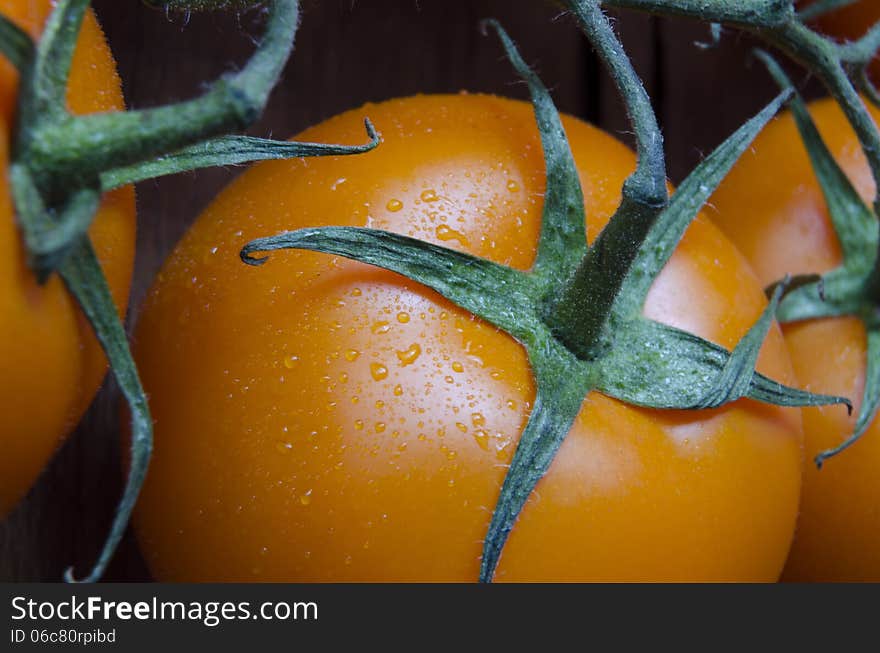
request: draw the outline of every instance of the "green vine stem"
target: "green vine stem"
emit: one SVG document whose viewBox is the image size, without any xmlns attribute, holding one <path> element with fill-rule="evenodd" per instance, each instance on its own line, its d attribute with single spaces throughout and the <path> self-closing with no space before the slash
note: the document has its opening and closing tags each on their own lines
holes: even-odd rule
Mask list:
<svg viewBox="0 0 880 653">
<path fill-rule="evenodd" d="M 200 98 L 153 109 L 75 116 L 66 109 L 66 89 L 72 55 L 89 0 L 57 0 L 38 44 L 9 20 L 0 15 L 0 52 L 16 66 L 21 77 L 10 174 L 13 199 L 30 266 L 41 283 L 57 271 L 90 322 L 131 411 L 132 430 L 130 463 L 126 485 L 101 553 L 84 581 L 97 581 L 103 574 L 124 532 L 145 476 L 152 450 L 152 420 L 121 322 L 87 234 L 103 192 L 126 184 L 208 166 L 233 165 L 261 159 L 356 154 L 377 147 L 380 138 L 367 120 L 367 144 L 354 146 L 282 142 L 230 134 L 250 125 L 261 113 L 292 50 L 299 21 L 299 0 L 273 0 L 267 3 L 182 0 L 164 3 L 169 9 L 198 10 L 225 7 L 239 9 L 258 4 L 268 5 L 264 34 L 255 51 L 244 67 L 217 80 Z M 72 568 L 64 575 L 69 582 L 74 580 Z"/>
<path fill-rule="evenodd" d="M 792 0 L 647 0 L 564 0 L 563 4 L 577 16 L 581 5 L 598 3 L 604 6 L 636 10 L 661 15 L 681 16 L 734 27 L 750 32 L 784 52 L 805 66 L 823 82 L 832 96 L 837 100 L 853 127 L 864 150 L 877 185 L 875 212 L 880 212 L 880 133 L 859 95 L 859 90 L 866 91 L 869 97 L 879 95 L 863 70 L 880 49 L 880 26 L 875 27 L 863 38 L 853 43 L 841 44 L 810 29 L 804 22 L 803 14 L 797 12 Z M 831 3 L 826 3 L 825 10 L 831 10 Z"/>
<path fill-rule="evenodd" d="M 670 409 L 714 408 L 743 397 L 784 406 L 850 404 L 846 399 L 816 395 L 782 385 L 755 372 L 755 361 L 785 287 L 780 286 L 763 315 L 732 352 L 699 337 L 645 318 L 643 308 L 648 289 L 663 269 L 691 221 L 732 166 L 791 93 L 785 91 L 700 164 L 667 202 L 663 154 L 655 119 L 641 85 L 603 13 L 594 2 L 580 4 L 579 20 L 620 86 L 632 120 L 639 128 L 639 162 L 637 172 L 626 181 L 624 200 L 592 247 L 586 242 L 583 197 L 572 155 L 560 119 L 546 88 L 524 62 L 509 37 L 494 20 L 485 23 L 497 32 L 510 62 L 529 87 L 544 154 L 547 183 L 535 264 L 526 273 L 468 254 L 389 232 L 355 227 L 308 228 L 251 241 L 240 252 L 243 262 L 256 266 L 267 263 L 266 252 L 292 248 L 307 249 L 350 258 L 396 272 L 426 286 L 517 339 L 525 348 L 537 388 L 533 407 L 505 477 L 485 536 L 479 581 L 491 582 L 507 539 L 527 499 L 552 462 L 590 391 L 597 391 L 633 405 Z"/>
<path fill-rule="evenodd" d="M 798 16 L 801 21 L 806 22 L 813 20 L 825 14 L 855 3 L 857 0 L 817 0 L 798 12 Z"/>
<path fill-rule="evenodd" d="M 783 323 L 809 319 L 850 316 L 860 319 L 866 331 L 867 353 L 865 385 L 859 412 L 853 432 L 837 447 L 819 453 L 814 460 L 820 468 L 826 460 L 852 446 L 865 432 L 875 417 L 880 406 L 880 321 L 877 310 L 878 286 L 876 258 L 880 239 L 880 224 L 871 210 L 867 207 L 826 146 L 802 99 L 797 95 L 792 102 L 791 109 L 825 199 L 833 225 L 839 239 L 843 256 L 841 265 L 825 274 L 809 280 L 786 294 L 778 310 L 778 319 Z M 791 89 L 791 82 L 776 62 L 766 53 L 757 51 L 758 56 L 781 87 Z"/>
<path fill-rule="evenodd" d="M 880 408 L 880 308 L 880 239 L 877 235 L 880 212 L 880 130 L 873 120 L 861 96 L 880 107 L 880 93 L 868 74 L 868 67 L 880 50 L 880 24 L 873 25 L 858 41 L 839 43 L 814 31 L 807 22 L 820 15 L 851 4 L 853 0 L 817 0 L 798 13 L 792 0 L 742 0 L 735 2 L 708 0 L 601 0 L 601 4 L 665 15 L 679 15 L 731 26 L 750 32 L 802 64 L 822 81 L 833 98 L 837 101 L 861 144 L 876 185 L 873 209 L 866 207 L 827 150 L 800 98 L 794 99 L 792 110 L 826 199 L 834 228 L 842 246 L 844 261 L 840 267 L 820 277 L 797 280 L 781 303 L 778 319 L 782 322 L 846 315 L 856 316 L 864 323 L 867 334 L 866 382 L 859 415 L 853 432 L 837 447 L 816 455 L 815 462 L 820 467 L 830 457 L 848 448 L 864 434 Z M 791 89 L 791 83 L 768 55 L 759 54 L 783 87 Z M 567 0 L 565 4 L 576 17 L 585 0 Z"/>
</svg>

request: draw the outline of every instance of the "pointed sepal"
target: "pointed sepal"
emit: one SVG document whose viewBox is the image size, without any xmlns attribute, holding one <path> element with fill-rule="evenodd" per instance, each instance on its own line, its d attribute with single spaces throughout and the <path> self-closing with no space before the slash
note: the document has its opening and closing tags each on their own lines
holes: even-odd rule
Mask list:
<svg viewBox="0 0 880 653">
<path fill-rule="evenodd" d="M 877 217 L 862 199 L 850 180 L 832 155 L 800 95 L 796 93 L 790 80 L 776 61 L 765 52 L 758 50 L 755 55 L 761 59 L 776 82 L 784 89 L 789 89 L 794 93 L 790 103 L 790 109 L 825 199 L 834 228 L 842 249 L 845 267 L 856 272 L 867 272 L 876 258 L 880 234 Z"/>
<path fill-rule="evenodd" d="M 540 279 L 550 275 L 552 280 L 567 277 L 576 267 L 587 251 L 587 243 L 583 195 L 577 170 L 559 114 L 548 91 L 538 76 L 523 60 L 515 45 L 506 32 L 495 20 L 486 20 L 483 25 L 494 28 L 502 43 L 508 59 L 518 74 L 528 84 L 536 120 L 541 138 L 546 170 L 546 184 L 540 234 L 533 271 Z"/>
<path fill-rule="evenodd" d="M 820 453 L 814 457 L 815 464 L 820 469 L 827 460 L 852 446 L 863 436 L 875 418 L 880 407 L 880 327 L 874 326 L 867 329 L 867 362 L 863 395 L 856 422 L 853 432 L 838 446 Z"/>
<path fill-rule="evenodd" d="M 247 264 L 260 266 L 269 258 L 255 254 L 284 249 L 305 249 L 341 256 L 395 272 L 432 289 L 459 306 L 497 326 L 519 339 L 529 339 L 540 324 L 532 310 L 537 290 L 535 281 L 527 274 L 482 258 L 387 231 L 350 227 L 323 227 L 302 229 L 252 241 L 241 250 L 241 259 Z"/>
<path fill-rule="evenodd" d="M 637 253 L 621 287 L 615 309 L 618 315 L 629 317 L 640 314 L 650 288 L 671 257 L 688 227 L 739 158 L 748 148 L 763 128 L 776 114 L 782 105 L 791 95 L 791 91 L 784 91 L 752 118 L 744 124 L 699 164 L 678 188 L 672 197 L 668 206 L 654 222 Z"/>
<path fill-rule="evenodd" d="M 19 72 L 23 72 L 30 64 L 33 58 L 36 47 L 30 35 L 0 13 L 0 54 L 6 57 Z"/>
<path fill-rule="evenodd" d="M 212 139 L 184 148 L 173 153 L 127 167 L 111 169 L 101 174 L 101 187 L 104 192 L 129 184 L 159 177 L 211 167 L 238 165 L 257 161 L 326 156 L 340 156 L 366 153 L 379 145 L 380 137 L 372 123 L 366 118 L 365 126 L 369 142 L 361 145 L 344 145 L 283 141 L 243 136 L 229 136 Z"/>
<path fill-rule="evenodd" d="M 83 238 L 60 266 L 59 274 L 85 314 L 105 352 L 111 368 L 131 412 L 131 433 L 129 469 L 123 495 L 118 504 L 111 528 L 96 562 L 81 582 L 95 582 L 103 575 L 124 533 L 145 477 L 152 451 L 153 427 L 145 393 L 142 386 L 130 351 L 126 334 L 118 317 L 113 299 L 97 258 L 89 242 Z M 72 568 L 64 576 L 69 583 L 76 580 Z"/>
<path fill-rule="evenodd" d="M 740 377 L 748 374 L 748 368 L 742 369 L 742 360 L 730 369 L 739 373 L 729 375 L 737 384 L 736 393 L 718 386 L 731 358 L 731 352 L 696 335 L 644 318 L 617 325 L 617 345 L 598 363 L 599 371 L 596 389 L 615 398 L 639 406 L 670 409 L 699 409 L 719 406 L 722 398 L 731 401 L 742 396 L 782 406 L 851 405 L 847 398 L 813 394 L 775 382 L 756 372 L 752 374 L 747 388 Z M 739 355 L 744 359 L 752 347 L 749 339 Z M 764 325 L 760 323 L 753 333 L 758 334 Z M 712 396 L 716 401 L 707 401 Z"/>
<path fill-rule="evenodd" d="M 553 351 L 528 351 L 536 385 L 536 395 L 533 407 L 505 477 L 485 538 L 479 578 L 480 582 L 491 582 L 500 559 L 502 550 L 519 515 L 535 487 L 549 468 L 559 448 L 569 432 L 590 388 L 590 375 L 588 367 L 582 364 L 548 335 L 546 341 Z"/>
</svg>

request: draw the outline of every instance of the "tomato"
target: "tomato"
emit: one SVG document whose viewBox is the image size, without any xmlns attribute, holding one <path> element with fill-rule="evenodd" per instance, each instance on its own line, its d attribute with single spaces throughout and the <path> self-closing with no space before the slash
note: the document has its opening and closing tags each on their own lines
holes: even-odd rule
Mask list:
<svg viewBox="0 0 880 653">
<path fill-rule="evenodd" d="M 876 421 L 852 448 L 828 461 L 820 471 L 811 461 L 818 452 L 837 446 L 853 429 L 864 386 L 867 340 L 862 323 L 851 317 L 796 322 L 783 327 L 798 379 L 807 390 L 849 396 L 856 402 L 852 417 L 824 407 L 803 409 L 806 446 L 804 492 L 796 539 L 784 578 L 795 580 L 880 580 L 880 489 L 876 473 L 880 460 L 880 422 Z M 786 114 L 767 127 L 711 200 L 718 223 L 751 262 L 763 284 L 789 274 L 823 273 L 841 264 L 841 252 L 824 200 L 791 114 Z M 869 205 L 874 193 L 874 183 L 858 141 L 837 105 L 831 99 L 812 103 L 809 109 L 832 153 Z M 880 122 L 880 111 L 871 109 L 874 120 Z"/>
<path fill-rule="evenodd" d="M 391 229 L 526 270 L 534 258 L 546 179 L 540 141 L 530 105 L 486 95 L 416 96 L 364 107 L 335 117 L 299 135 L 310 142 L 359 142 L 364 115 L 372 118 L 385 140 L 367 155 L 256 164 L 218 196 L 185 237 L 157 277 L 136 329 L 134 348 L 156 422 L 155 456 L 134 517 L 138 536 L 153 575 L 164 581 L 476 581 L 482 543 L 501 483 L 535 396 L 525 352 L 515 340 L 412 281 L 366 265 L 314 252 L 277 252 L 261 269 L 242 265 L 238 252 L 250 239 L 300 227 L 333 224 Z M 714 411 L 694 412 L 637 409 L 592 392 L 556 458 L 519 517 L 501 558 L 495 580 L 776 580 L 792 538 L 800 489 L 801 429 L 799 411 L 742 401 Z M 766 306 L 760 286 L 741 256 L 709 221 L 698 218 L 652 290 L 645 310 L 651 316 L 732 347 Z M 602 229 L 620 201 L 620 187 L 634 166 L 634 153 L 602 131 L 569 116 L 563 119 L 583 183 L 591 240 Z M 764 372 L 783 381 L 793 378 L 781 335 L 774 327 L 759 363 Z"/>
<path fill-rule="evenodd" d="M 11 201 L 8 172 L 17 90 L 17 73 L 10 63 L 0 57 L 0 239 L 0 360 L 0 390 L 3 418 L 0 422 L 0 519 L 4 516 L 29 488 L 65 434 L 75 426 L 95 394 L 106 371 L 106 359 L 88 323 L 56 275 L 43 286 L 38 285 L 28 268 Z M 134 257 L 135 207 L 133 190 L 128 187 L 106 195 L 89 233 L 121 313 L 126 307 Z M 105 39 L 93 15 L 87 15 L 72 64 L 67 101 L 72 112 L 83 113 L 121 109 L 123 105 L 120 83 Z M 37 37 L 53 3 L 48 0 L 0 0 L 0 12 Z"/>
</svg>

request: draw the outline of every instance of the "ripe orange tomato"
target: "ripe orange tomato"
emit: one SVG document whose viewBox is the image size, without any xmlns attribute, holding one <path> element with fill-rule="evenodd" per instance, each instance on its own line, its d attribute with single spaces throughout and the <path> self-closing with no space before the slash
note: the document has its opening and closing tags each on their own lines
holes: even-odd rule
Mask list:
<svg viewBox="0 0 880 653">
<path fill-rule="evenodd" d="M 512 338 L 403 277 L 344 259 L 311 252 L 278 252 L 259 270 L 240 263 L 239 251 L 249 240 L 300 227 L 333 224 L 387 228 L 526 270 L 534 259 L 545 185 L 541 144 L 530 105 L 489 95 L 416 96 L 373 105 L 335 117 L 300 135 L 310 141 L 359 142 L 364 115 L 373 119 L 385 141 L 369 155 L 256 164 L 216 199 L 172 254 L 149 295 L 135 335 L 135 352 L 156 421 L 156 453 L 134 517 L 139 539 L 154 576 L 165 581 L 476 581 L 482 543 L 500 487 L 535 394 L 524 350 Z M 800 412 L 743 401 L 718 410 L 698 412 L 639 410 L 595 393 L 589 395 L 571 433 L 521 514 L 502 556 L 495 580 L 776 580 L 792 538 L 800 486 Z M 647 314 L 732 347 L 766 306 L 759 284 L 739 253 L 708 220 L 696 220 L 648 299 Z M 591 240 L 602 229 L 620 201 L 620 187 L 635 165 L 632 152 L 604 132 L 568 116 L 564 121 L 583 183 Z M 764 372 L 782 380 L 793 379 L 779 329 L 773 329 L 759 364 Z"/>
<path fill-rule="evenodd" d="M 852 317 L 797 322 L 782 327 L 801 386 L 818 393 L 827 392 L 853 398 L 855 405 L 852 417 L 824 407 L 804 409 L 805 455 L 804 491 L 796 538 L 784 578 L 795 580 L 845 581 L 850 580 L 880 580 L 880 489 L 875 477 L 880 460 L 880 423 L 876 419 L 861 439 L 851 449 L 831 459 L 818 471 L 812 461 L 816 454 L 839 444 L 853 429 L 864 386 L 867 340 L 862 324 Z M 791 114 L 785 114 L 765 129 L 711 200 L 718 224 L 750 260 L 762 282 L 768 284 L 787 274 L 823 273 L 841 264 L 841 252 L 824 200 Z M 812 103 L 809 109 L 832 153 L 870 206 L 875 186 L 858 141 L 837 105 L 831 99 Z M 871 108 L 875 121 L 880 122 L 880 111 Z"/>
<path fill-rule="evenodd" d="M 0 396 L 4 397 L 0 434 L 0 519 L 24 495 L 64 436 L 77 423 L 96 392 L 107 368 L 104 355 L 88 324 L 57 275 L 40 287 L 26 265 L 26 257 L 16 224 L 7 177 L 16 105 L 18 77 L 14 68 L 0 56 L 0 317 Z M 92 14 L 87 14 L 72 64 L 67 101 L 72 112 L 83 113 L 121 109 L 124 103 L 114 63 L 102 33 Z M 127 188 L 107 194 L 89 233 L 121 313 L 126 307 L 134 256 L 135 210 L 133 190 Z M 0 0 L 0 12 L 37 38 L 52 5 L 51 0 Z"/>
</svg>

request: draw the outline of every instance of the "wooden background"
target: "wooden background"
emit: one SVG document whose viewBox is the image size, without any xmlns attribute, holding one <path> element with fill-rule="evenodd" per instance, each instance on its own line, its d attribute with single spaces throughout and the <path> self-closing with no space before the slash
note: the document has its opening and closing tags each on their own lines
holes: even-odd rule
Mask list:
<svg viewBox="0 0 880 653">
<path fill-rule="evenodd" d="M 473 91 L 527 98 L 527 93 L 503 58 L 497 40 L 480 35 L 478 21 L 489 16 L 499 18 L 552 90 L 560 110 L 588 119 L 629 141 L 624 113 L 612 86 L 571 19 L 543 0 L 305 0 L 303 21 L 292 58 L 264 116 L 250 133 L 287 137 L 338 112 L 367 102 L 417 93 Z M 751 41 L 727 32 L 719 48 L 697 49 L 695 42 L 708 40 L 708 29 L 700 24 L 628 14 L 615 15 L 617 29 L 652 97 L 665 134 L 670 177 L 677 182 L 707 152 L 773 96 L 774 88 L 761 67 L 750 62 Z M 0 580 L 59 580 L 66 565 L 74 564 L 81 573 L 92 563 L 108 527 L 121 485 L 118 444 L 118 392 L 107 382 L 78 429 L 68 439 L 28 496 L 0 527 Z M 259 31 L 259 14 L 249 13 L 239 17 L 217 14 L 170 18 L 133 0 L 96 0 L 93 5 L 118 61 L 128 105 L 140 108 L 190 97 L 225 70 L 245 60 Z M 129 320 L 136 319 L 137 308 L 163 259 L 212 196 L 233 177 L 236 171 L 212 170 L 141 184 L 138 188 L 139 243 Z M 150 579 L 131 535 L 123 543 L 105 579 L 118 581 Z"/>
</svg>

